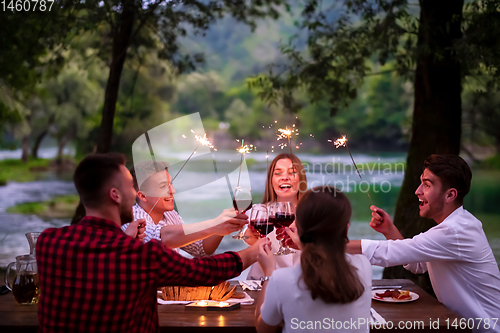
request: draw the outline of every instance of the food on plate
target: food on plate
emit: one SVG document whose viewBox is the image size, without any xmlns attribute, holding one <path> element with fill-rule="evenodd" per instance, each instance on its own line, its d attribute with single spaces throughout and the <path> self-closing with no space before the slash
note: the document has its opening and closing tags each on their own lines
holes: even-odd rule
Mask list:
<svg viewBox="0 0 500 333">
<path fill-rule="evenodd" d="M 399 291 L 399 295 L 393 295 L 392 298 L 398 300 L 408 300 L 412 298 L 409 292 L 410 291 Z"/>
<path fill-rule="evenodd" d="M 236 286 L 231 287 L 229 282 L 224 282 L 220 284 L 212 287 L 208 286 L 192 287 L 170 286 L 160 288 L 162 292 L 161 294 L 162 299 L 168 301 L 184 301 L 205 300 L 209 300 L 224 301 L 228 299 L 234 295 L 236 288 Z"/>
<path fill-rule="evenodd" d="M 235 298 L 240 299 L 245 298 L 245 293 L 242 291 L 236 291 L 232 296 L 232 298 Z"/>
<path fill-rule="evenodd" d="M 408 300 L 412 299 L 412 298 L 409 291 L 395 289 L 393 290 L 389 289 L 382 293 L 375 293 L 376 296 L 380 298 L 385 298 L 390 297 L 396 300 Z"/>
</svg>

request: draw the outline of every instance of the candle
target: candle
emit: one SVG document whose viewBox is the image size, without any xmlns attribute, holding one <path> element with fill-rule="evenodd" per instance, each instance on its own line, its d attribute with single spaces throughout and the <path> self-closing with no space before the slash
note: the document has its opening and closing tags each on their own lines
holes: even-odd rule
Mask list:
<svg viewBox="0 0 500 333">
<path fill-rule="evenodd" d="M 198 302 L 197 305 L 202 306 L 206 306 L 209 304 L 205 301 L 200 301 L 202 302 Z"/>
</svg>

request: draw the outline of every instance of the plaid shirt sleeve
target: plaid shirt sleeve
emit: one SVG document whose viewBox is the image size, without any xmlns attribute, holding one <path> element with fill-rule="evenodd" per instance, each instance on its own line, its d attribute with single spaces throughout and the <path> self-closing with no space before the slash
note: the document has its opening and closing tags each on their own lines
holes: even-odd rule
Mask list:
<svg viewBox="0 0 500 333">
<path fill-rule="evenodd" d="M 234 252 L 227 252 L 217 255 L 207 257 L 195 258 L 187 258 L 155 241 L 149 242 L 153 247 L 152 251 L 156 254 L 157 257 L 153 264 L 154 268 L 157 272 L 159 286 L 170 285 L 196 286 L 203 285 L 215 285 L 234 277 L 238 276 L 242 270 L 242 262 L 240 256 Z"/>
<path fill-rule="evenodd" d="M 86 217 L 77 224 L 57 229 L 53 228 L 45 231 L 38 238 L 36 252 L 40 285 L 40 297 L 38 306 L 39 332 L 158 332 L 157 295 L 157 287 L 164 285 L 214 285 L 241 274 L 242 266 L 241 258 L 235 253 L 226 253 L 211 257 L 190 259 L 184 257 L 155 240 L 144 244 L 139 240 L 126 236 L 114 222 L 92 217 Z"/>
<path fill-rule="evenodd" d="M 203 244 L 203 240 L 199 240 L 182 247 L 180 248 L 185 251 L 194 257 L 203 257 L 208 256 L 204 250 Z M 181 216 L 175 211 L 169 211 L 164 213 L 164 218 L 167 225 L 180 225 L 184 224 Z"/>
</svg>

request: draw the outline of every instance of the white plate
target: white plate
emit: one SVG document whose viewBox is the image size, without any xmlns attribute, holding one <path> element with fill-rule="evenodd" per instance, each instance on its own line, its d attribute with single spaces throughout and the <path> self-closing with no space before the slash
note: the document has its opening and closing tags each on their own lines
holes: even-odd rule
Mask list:
<svg viewBox="0 0 500 333">
<path fill-rule="evenodd" d="M 414 301 L 418 299 L 419 297 L 420 296 L 416 293 L 410 291 L 409 293 L 411 297 L 411 299 L 399 300 L 394 299 L 391 297 L 386 297 L 382 298 L 377 296 L 376 293 L 382 293 L 385 291 L 383 290 L 373 290 L 372 293 L 372 299 L 383 302 L 394 303 L 401 303 Z"/>
</svg>

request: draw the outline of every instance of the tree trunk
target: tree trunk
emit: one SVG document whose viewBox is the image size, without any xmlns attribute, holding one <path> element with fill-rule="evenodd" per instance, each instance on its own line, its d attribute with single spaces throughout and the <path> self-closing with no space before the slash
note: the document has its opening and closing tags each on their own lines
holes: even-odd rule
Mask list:
<svg viewBox="0 0 500 333">
<path fill-rule="evenodd" d="M 44 138 L 48 133 L 48 128 L 47 128 L 39 134 L 36 138 L 32 148 L 31 154 L 34 159 L 38 158 L 38 152 L 40 145 Z"/>
<path fill-rule="evenodd" d="M 53 113 L 49 118 L 47 125 L 45 130 L 44 130 L 36 137 L 31 153 L 33 158 L 38 158 L 38 152 L 40 145 L 44 138 L 48 133 L 49 132 L 49 128 L 51 127 L 55 120 L 55 116 Z"/>
<path fill-rule="evenodd" d="M 101 123 L 97 145 L 96 153 L 105 153 L 110 151 L 112 140 L 114 118 L 121 76 L 131 37 L 135 19 L 135 14 L 136 10 L 133 0 L 124 1 L 123 10 L 116 25 L 113 35 L 113 43 L 112 56 L 109 75 L 105 93 L 105 99 L 103 109 L 103 115 Z M 77 224 L 86 214 L 85 209 L 80 201 L 70 224 Z"/>
<path fill-rule="evenodd" d="M 420 176 L 423 170 L 423 161 L 430 155 L 434 153 L 451 153 L 458 154 L 460 149 L 461 123 L 461 74 L 460 63 L 456 56 L 450 49 L 454 40 L 461 37 L 461 26 L 463 0 L 444 1 L 426 0 L 420 0 L 421 11 L 418 38 L 418 53 L 414 87 L 414 107 L 411 139 L 407 159 L 407 167 L 404 179 L 396 205 L 394 221 L 404 237 L 411 237 L 428 229 L 436 224 L 432 220 L 419 217 L 418 200 L 414 193 L 420 183 Z M 428 290 L 430 286 L 426 277 L 413 275 L 401 266 L 384 269 L 384 278 L 410 278 Z"/>
<path fill-rule="evenodd" d="M 22 150 L 22 154 L 21 158 L 22 162 L 26 163 L 28 161 L 29 151 L 29 135 L 24 135 L 22 138 L 21 144 Z"/>
<path fill-rule="evenodd" d="M 114 118 L 121 76 L 134 24 L 135 14 L 136 9 L 133 0 L 124 1 L 123 11 L 120 16 L 113 34 L 113 42 L 112 57 L 110 67 L 110 71 L 105 93 L 105 99 L 103 109 L 103 115 L 97 145 L 97 153 L 105 153 L 110 151 L 112 140 Z"/>
<path fill-rule="evenodd" d="M 58 150 L 56 159 L 56 163 L 59 165 L 63 164 L 62 163 L 63 157 L 63 150 L 66 145 L 68 141 L 68 137 L 67 135 L 64 135 L 59 139 L 58 144 Z"/>
</svg>

